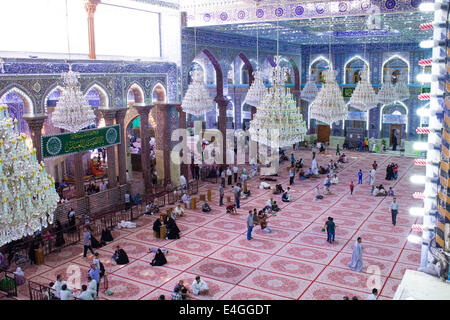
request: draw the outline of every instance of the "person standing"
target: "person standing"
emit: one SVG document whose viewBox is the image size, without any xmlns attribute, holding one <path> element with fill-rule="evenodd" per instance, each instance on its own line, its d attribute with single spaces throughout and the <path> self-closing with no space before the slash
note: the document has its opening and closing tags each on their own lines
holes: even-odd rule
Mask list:
<svg viewBox="0 0 450 320">
<path fill-rule="evenodd" d="M 398 202 L 396 201 L 396 197 L 394 197 L 392 202 L 389 207 L 389 211 L 391 212 L 392 219 L 392 223 L 395 227 L 396 223 L 396 220 L 398 212 Z"/>
<path fill-rule="evenodd" d="M 234 183 L 237 183 L 238 174 L 238 170 L 239 170 L 237 166 L 234 166 L 233 169 Z"/>
<path fill-rule="evenodd" d="M 223 184 L 219 185 L 219 206 L 222 206 L 223 204 L 224 193 L 224 189 L 222 185 Z"/>
<path fill-rule="evenodd" d="M 251 236 L 254 224 L 253 215 L 253 213 L 250 209 L 249 211 L 249 215 L 247 217 L 247 229 L 248 227 L 247 238 L 249 240 L 253 239 L 252 238 Z"/>
<path fill-rule="evenodd" d="M 361 168 L 358 173 L 358 184 L 362 184 L 362 182 L 363 174 Z"/>
<path fill-rule="evenodd" d="M 289 169 L 290 185 L 294 184 L 295 171 L 294 166 L 290 166 L 292 167 Z"/>
<path fill-rule="evenodd" d="M 225 186 L 225 172 L 226 171 L 222 170 L 220 175 L 221 177 L 221 184 L 224 188 Z"/>
<path fill-rule="evenodd" d="M 230 168 L 228 167 L 226 172 L 227 174 L 228 181 L 228 185 L 231 185 L 232 183 L 232 172 Z"/>
<path fill-rule="evenodd" d="M 315 158 L 317 152 L 317 149 L 315 145 L 312 147 L 312 155 L 313 153 L 312 159 L 316 159 Z"/>
<path fill-rule="evenodd" d="M 185 175 L 180 175 L 180 184 L 183 190 L 186 190 L 187 188 L 187 181 L 185 177 L 183 176 Z"/>
<path fill-rule="evenodd" d="M 97 293 L 99 292 L 100 278 L 100 271 L 98 267 L 97 269 L 97 264 L 93 263 L 92 265 L 91 263 L 91 268 L 89 271 L 89 276 L 96 281 L 96 289 Z"/>
<path fill-rule="evenodd" d="M 354 189 L 354 185 L 352 180 L 350 186 L 350 192 L 352 196 Z"/>
<path fill-rule="evenodd" d="M 200 166 L 197 164 L 196 163 L 194 167 L 195 171 L 195 179 L 198 180 L 200 179 Z"/>
<path fill-rule="evenodd" d="M 340 151 L 339 144 L 337 144 L 336 151 L 336 156 L 339 155 L 340 157 Z"/>
<path fill-rule="evenodd" d="M 361 272 L 362 268 L 363 268 L 362 253 L 362 247 L 361 243 L 362 241 L 361 237 L 358 237 L 357 240 L 354 245 L 351 261 L 349 265 L 350 269 L 354 271 Z"/>
<path fill-rule="evenodd" d="M 294 166 L 296 161 L 295 160 L 294 154 L 292 152 L 291 154 L 291 167 L 293 167 Z"/>
<path fill-rule="evenodd" d="M 325 223 L 325 227 L 327 231 L 327 242 L 332 243 L 334 242 L 335 238 L 335 224 L 332 217 L 328 217 L 328 221 Z"/>
<path fill-rule="evenodd" d="M 87 251 L 90 250 L 93 255 L 95 255 L 91 243 L 91 234 L 86 226 L 82 229 L 84 230 L 83 239 L 84 248 L 83 257 L 86 257 Z"/>
<path fill-rule="evenodd" d="M 241 190 L 239 186 L 237 185 L 233 187 L 233 191 L 235 198 L 236 208 L 240 208 L 240 194 Z"/>
</svg>

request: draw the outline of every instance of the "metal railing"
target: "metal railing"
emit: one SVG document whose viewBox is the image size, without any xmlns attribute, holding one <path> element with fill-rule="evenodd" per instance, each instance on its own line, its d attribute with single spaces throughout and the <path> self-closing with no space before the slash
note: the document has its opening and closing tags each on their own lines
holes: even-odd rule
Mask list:
<svg viewBox="0 0 450 320">
<path fill-rule="evenodd" d="M 55 290 L 47 286 L 42 285 L 38 283 L 28 280 L 28 284 L 30 300 L 60 300 L 60 299 L 56 297 Z"/>
</svg>

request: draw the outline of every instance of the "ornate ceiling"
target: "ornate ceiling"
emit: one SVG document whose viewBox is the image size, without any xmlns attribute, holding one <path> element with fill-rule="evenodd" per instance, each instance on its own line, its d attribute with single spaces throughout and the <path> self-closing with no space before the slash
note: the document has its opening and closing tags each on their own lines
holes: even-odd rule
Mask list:
<svg viewBox="0 0 450 320">
<path fill-rule="evenodd" d="M 330 27 L 332 23 L 332 29 L 333 43 L 338 44 L 366 43 L 406 43 L 419 42 L 428 38 L 432 35 L 432 31 L 419 31 L 419 24 L 432 20 L 432 15 L 418 12 L 410 13 L 386 14 L 380 15 L 377 25 L 370 24 L 367 16 L 347 16 L 331 18 L 324 18 L 296 20 L 280 21 L 278 26 L 280 35 L 280 41 L 299 44 L 327 44 L 330 40 Z M 246 23 L 210 26 L 199 28 L 202 29 L 239 35 L 251 35 L 256 36 L 257 28 L 261 38 L 276 40 L 277 34 L 277 21 L 268 21 L 260 23 Z"/>
</svg>

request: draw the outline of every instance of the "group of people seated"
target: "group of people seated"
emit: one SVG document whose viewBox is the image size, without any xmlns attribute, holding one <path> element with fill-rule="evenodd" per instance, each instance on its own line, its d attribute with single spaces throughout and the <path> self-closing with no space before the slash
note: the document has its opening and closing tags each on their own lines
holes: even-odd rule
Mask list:
<svg viewBox="0 0 450 320">
<path fill-rule="evenodd" d="M 149 200 L 146 205 L 146 210 L 145 215 L 152 215 L 159 212 L 159 206 L 155 204 L 154 204 L 152 200 Z"/>
<path fill-rule="evenodd" d="M 373 196 L 394 196 L 394 191 L 391 186 L 387 192 L 382 184 L 379 185 L 374 188 Z"/>
<path fill-rule="evenodd" d="M 273 200 L 273 198 L 269 198 L 271 199 L 268 199 L 264 208 L 263 207 L 263 211 L 268 212 L 266 213 L 272 214 L 273 212 L 277 212 L 281 210 L 278 206 L 276 202 L 276 201 Z M 256 212 L 255 213 L 256 215 Z"/>
<path fill-rule="evenodd" d="M 183 280 L 179 280 L 178 284 L 174 288 L 173 292 L 171 295 L 171 300 L 186 300 L 190 299 L 190 294 L 191 290 L 185 285 Z M 210 290 L 207 284 L 200 276 L 196 276 L 196 277 L 191 286 L 193 295 L 210 295 Z M 160 300 L 164 300 L 165 298 L 164 296 L 160 296 Z"/>
<path fill-rule="evenodd" d="M 161 238 L 161 226 L 165 226 L 166 237 L 165 238 L 170 240 L 179 239 L 180 237 L 180 230 L 177 225 L 174 219 L 169 215 L 165 214 L 161 214 L 159 219 L 156 219 L 153 224 L 153 228 L 152 228 L 157 238 Z"/>
<path fill-rule="evenodd" d="M 387 166 L 386 171 L 386 175 L 385 179 L 388 180 L 396 180 L 398 176 L 398 165 L 393 163 L 391 163 Z"/>
<path fill-rule="evenodd" d="M 90 183 L 86 189 L 87 194 L 89 195 L 94 194 L 100 192 L 100 187 L 93 183 Z"/>
<path fill-rule="evenodd" d="M 338 161 L 338 162 L 342 163 L 346 163 L 347 162 L 347 158 L 345 154 L 344 153 L 340 155 Z"/>
</svg>

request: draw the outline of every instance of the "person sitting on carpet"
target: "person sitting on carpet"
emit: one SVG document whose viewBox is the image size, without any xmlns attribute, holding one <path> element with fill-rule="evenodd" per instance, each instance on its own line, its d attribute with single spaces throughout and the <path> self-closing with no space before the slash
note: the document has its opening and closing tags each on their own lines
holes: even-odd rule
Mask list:
<svg viewBox="0 0 450 320">
<path fill-rule="evenodd" d="M 308 179 L 309 178 L 313 176 L 313 173 L 311 168 L 310 168 L 305 172 L 304 177 Z"/>
<path fill-rule="evenodd" d="M 124 265 L 129 263 L 129 259 L 126 253 L 123 249 L 121 249 L 119 245 L 117 245 L 113 257 L 114 261 L 119 265 Z"/>
<path fill-rule="evenodd" d="M 387 195 L 390 196 L 394 196 L 394 191 L 391 186 L 390 188 L 389 186 L 389 189 Z"/>
<path fill-rule="evenodd" d="M 273 194 L 280 194 L 284 192 L 284 191 L 281 184 L 277 184 L 274 191 L 273 190 Z"/>
<path fill-rule="evenodd" d="M 331 180 L 331 184 L 333 184 L 337 185 L 338 183 L 338 178 L 336 174 L 335 174 Z"/>
<path fill-rule="evenodd" d="M 150 199 L 146 206 L 146 210 L 145 215 L 152 215 L 158 211 L 156 211 L 157 205 L 156 207 Z M 158 210 L 159 212 L 159 209 Z"/>
<path fill-rule="evenodd" d="M 259 186 L 259 189 L 266 189 L 264 190 L 270 189 L 270 184 L 266 183 L 267 182 L 262 181 Z"/>
<path fill-rule="evenodd" d="M 314 201 L 318 201 L 319 199 L 323 199 L 323 195 L 320 194 L 320 191 L 318 185 L 315 190 L 315 196 Z"/>
<path fill-rule="evenodd" d="M 267 215 L 264 211 L 259 211 L 258 215 L 257 215 L 260 226 L 262 231 L 266 233 L 270 233 L 271 231 L 271 230 L 267 225 L 267 219 L 271 216 Z"/>
<path fill-rule="evenodd" d="M 166 239 L 172 240 L 176 239 L 180 239 L 180 230 L 176 224 L 175 220 L 170 217 L 166 217 L 165 222 L 165 223 L 167 230 L 167 235 Z"/>
<path fill-rule="evenodd" d="M 236 205 L 235 204 L 231 204 L 227 206 L 226 209 L 226 213 L 228 214 L 237 215 Z"/>
<path fill-rule="evenodd" d="M 271 213 L 272 207 L 273 198 L 271 198 L 267 200 L 266 205 L 263 209 L 263 210 L 268 211 L 270 211 Z"/>
<path fill-rule="evenodd" d="M 329 172 L 329 170 L 324 168 L 325 167 L 320 166 L 319 173 L 320 174 L 328 174 Z"/>
<path fill-rule="evenodd" d="M 298 169 L 303 168 L 303 162 L 302 158 L 300 159 L 296 162 L 295 167 Z"/>
<path fill-rule="evenodd" d="M 282 201 L 285 202 L 291 202 L 290 189 L 290 187 L 288 187 L 286 191 L 283 193 L 282 197 Z"/>
<path fill-rule="evenodd" d="M 155 266 L 162 266 L 167 263 L 167 261 L 161 249 L 158 249 L 153 259 L 150 263 L 150 265 Z"/>
<path fill-rule="evenodd" d="M 155 220 L 152 228 L 155 233 L 155 236 L 158 238 L 160 238 L 160 228 L 164 223 L 164 215 L 160 215 L 160 218 Z"/>
<path fill-rule="evenodd" d="M 272 208 L 271 206 L 272 211 L 277 212 L 281 210 L 278 206 L 276 202 L 277 201 L 273 201 Z"/>
<path fill-rule="evenodd" d="M 209 206 L 207 202 L 205 202 L 202 206 L 202 212 L 206 212 L 206 213 L 211 211 L 211 207 Z"/>
<path fill-rule="evenodd" d="M 181 216 L 179 217 L 183 216 L 184 212 L 184 210 L 182 209 L 180 204 L 179 203 L 175 209 L 174 208 L 174 212 L 177 216 Z"/>
<path fill-rule="evenodd" d="M 299 179 L 302 180 L 306 180 L 305 173 L 302 168 L 301 170 L 300 168 L 299 173 Z"/>
</svg>

